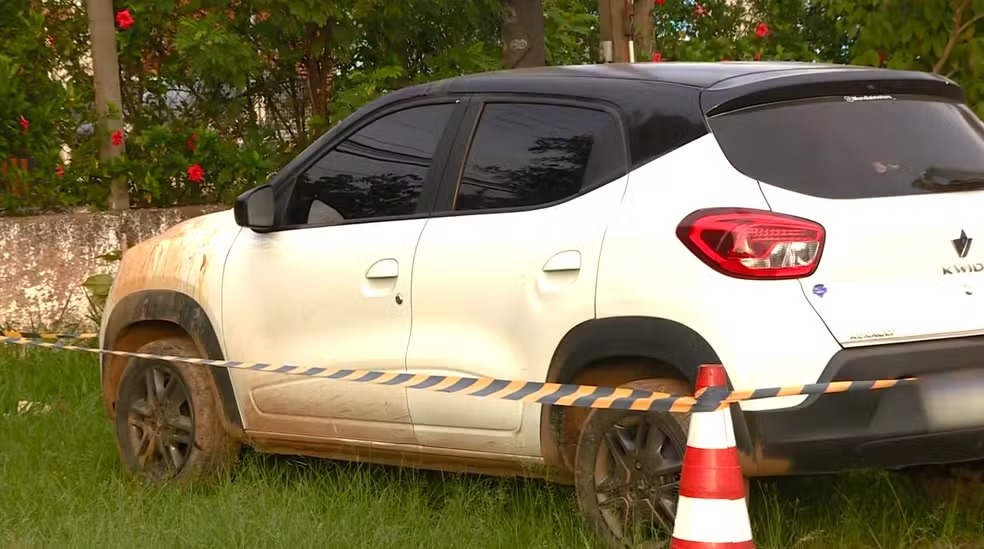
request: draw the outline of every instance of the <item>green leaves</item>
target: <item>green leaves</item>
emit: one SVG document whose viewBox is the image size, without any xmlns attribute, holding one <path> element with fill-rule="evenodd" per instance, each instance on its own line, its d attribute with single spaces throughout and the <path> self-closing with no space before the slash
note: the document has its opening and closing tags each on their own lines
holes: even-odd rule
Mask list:
<svg viewBox="0 0 984 549">
<path fill-rule="evenodd" d="M 16 159 L 30 168 L 0 176 L 0 210 L 46 208 L 105 203 L 110 177 L 123 173 L 129 182 L 133 204 L 158 206 L 231 200 L 241 191 L 260 182 L 314 138 L 372 99 L 403 86 L 501 68 L 502 0 L 126 0 L 136 23 L 117 35 L 123 91 L 126 155 L 106 165 L 97 161 L 97 150 L 110 136 L 86 129 L 93 122 L 91 76 L 87 72 L 88 28 L 85 12 L 78 0 L 15 1 L 0 20 L 0 162 Z M 653 21 L 652 40 L 637 40 L 637 58 L 644 63 L 654 50 L 670 61 L 771 60 L 823 61 L 941 72 L 960 83 L 979 114 L 984 114 L 984 16 L 984 0 L 668 0 L 661 4 L 646 0 Z M 598 60 L 598 0 L 543 0 L 548 64 L 589 64 Z M 15 179 L 30 183 L 29 193 L 12 194 L 1 185 Z M 189 181 L 186 169 L 197 162 L 206 172 L 202 184 Z M 769 33 L 761 38 L 754 33 L 759 22 L 768 25 Z M 17 118 L 22 115 L 31 123 L 26 136 Z M 955 8 L 963 6 L 959 26 L 954 28 Z M 63 147 L 69 152 L 69 163 L 59 157 Z M 197 134 L 193 148 L 187 141 Z"/>
<path fill-rule="evenodd" d="M 954 79 L 964 88 L 968 101 L 980 116 L 984 116 L 984 56 L 982 50 L 984 35 L 984 3 L 980 0 L 871 0 L 859 1 L 837 0 L 818 0 L 818 4 L 825 6 L 829 13 L 840 20 L 840 27 L 856 36 L 850 61 L 857 64 L 879 66 L 879 52 L 883 52 L 888 68 L 939 72 Z"/>
<path fill-rule="evenodd" d="M 250 43 L 239 34 L 230 30 L 222 19 L 227 18 L 226 14 L 221 12 L 210 14 L 201 19 L 184 18 L 180 21 L 174 41 L 177 52 L 189 68 L 189 75 L 213 86 L 226 83 L 237 88 L 243 88 L 247 83 L 247 76 L 260 66 L 259 60 Z"/>
<path fill-rule="evenodd" d="M 551 65 L 568 65 L 590 63 L 601 57 L 597 54 L 599 26 L 596 0 L 544 0 L 545 32 L 545 39 L 547 54 L 547 63 Z"/>
</svg>

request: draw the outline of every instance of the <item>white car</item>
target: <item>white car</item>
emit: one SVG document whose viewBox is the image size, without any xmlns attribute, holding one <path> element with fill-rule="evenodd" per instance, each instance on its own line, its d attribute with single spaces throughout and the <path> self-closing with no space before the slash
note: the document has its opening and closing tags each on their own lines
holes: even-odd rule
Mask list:
<svg viewBox="0 0 984 549">
<path fill-rule="evenodd" d="M 639 388 L 690 395 L 700 363 L 723 363 L 733 389 L 791 386 L 834 380 L 867 380 L 964 372 L 959 387 L 974 387 L 984 354 L 984 244 L 972 244 L 984 234 L 984 127 L 952 80 L 928 73 L 817 64 L 755 62 L 610 64 L 491 72 L 402 89 L 369 104 L 322 136 L 266 183 L 240 196 L 234 209 L 191 219 L 126 251 L 105 310 L 99 341 L 104 349 L 288 365 Z M 198 478 L 233 465 L 241 448 L 452 471 L 531 476 L 574 484 L 589 525 L 610 543 L 626 539 L 626 526 L 654 522 L 664 534 L 673 524 L 679 467 L 687 436 L 685 415 L 571 407 L 261 371 L 109 356 L 102 363 L 103 395 L 115 419 L 122 461 L 130 472 L 155 479 Z M 984 421 L 962 421 L 952 408 L 974 400 L 953 391 L 929 391 L 917 384 L 890 390 L 819 396 L 787 396 L 742 402 L 733 412 L 744 474 L 753 477 L 962 462 L 984 458 Z M 584 395 L 557 394 L 568 405 Z"/>
</svg>

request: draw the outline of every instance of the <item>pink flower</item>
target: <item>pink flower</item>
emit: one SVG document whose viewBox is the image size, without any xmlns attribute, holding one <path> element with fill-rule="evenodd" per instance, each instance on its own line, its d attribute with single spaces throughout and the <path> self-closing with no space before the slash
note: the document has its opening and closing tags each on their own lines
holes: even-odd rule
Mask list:
<svg viewBox="0 0 984 549">
<path fill-rule="evenodd" d="M 133 24 L 134 20 L 129 11 L 128 8 L 119 11 L 116 15 L 116 23 L 121 29 L 126 30 L 130 28 Z"/>
<path fill-rule="evenodd" d="M 187 172 L 189 180 L 196 183 L 201 183 L 204 178 L 204 171 L 202 167 L 197 163 L 196 163 L 188 167 Z"/>
<path fill-rule="evenodd" d="M 695 13 L 698 17 L 703 16 L 707 14 L 707 10 L 703 5 L 699 4 L 698 3 L 695 9 Z"/>
</svg>

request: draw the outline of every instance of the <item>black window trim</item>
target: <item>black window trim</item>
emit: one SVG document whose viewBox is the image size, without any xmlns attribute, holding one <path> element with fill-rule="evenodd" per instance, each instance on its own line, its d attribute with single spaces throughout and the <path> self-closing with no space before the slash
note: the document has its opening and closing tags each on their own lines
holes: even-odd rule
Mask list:
<svg viewBox="0 0 984 549">
<path fill-rule="evenodd" d="M 267 232 L 276 232 L 402 220 L 422 219 L 428 217 L 434 209 L 440 191 L 441 181 L 453 145 L 462 125 L 462 120 L 469 106 L 470 99 L 467 94 L 445 94 L 437 96 L 417 97 L 389 103 L 362 115 L 343 130 L 319 147 L 302 152 L 303 158 L 284 178 L 272 183 L 277 195 L 284 197 L 277 203 L 275 227 Z M 367 126 L 384 117 L 411 108 L 448 103 L 454 107 L 437 145 L 432 165 L 423 184 L 416 212 L 404 215 L 370 217 L 348 220 L 338 223 L 283 225 L 297 178 L 351 136 Z"/>
<path fill-rule="evenodd" d="M 624 177 L 630 172 L 630 158 L 628 130 L 621 111 L 615 104 L 600 100 L 558 95 L 502 93 L 476 93 L 471 95 L 465 114 L 459 125 L 460 138 L 456 140 L 445 165 L 436 201 L 430 217 L 434 218 L 473 215 L 482 215 L 532 211 L 556 206 L 575 199 Z M 454 211 L 453 208 L 465 167 L 468 155 L 475 138 L 479 121 L 485 105 L 499 103 L 528 103 L 586 108 L 606 113 L 615 119 L 623 153 L 623 169 L 618 177 L 608 182 L 595 184 L 584 187 L 577 193 L 555 201 L 528 206 L 483 209 L 475 210 Z"/>
</svg>

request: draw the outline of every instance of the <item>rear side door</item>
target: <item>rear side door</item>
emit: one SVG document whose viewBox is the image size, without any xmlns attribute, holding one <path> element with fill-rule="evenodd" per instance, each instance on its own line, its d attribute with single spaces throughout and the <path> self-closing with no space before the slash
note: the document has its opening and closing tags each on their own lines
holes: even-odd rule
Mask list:
<svg viewBox="0 0 984 549">
<path fill-rule="evenodd" d="M 223 288 L 224 336 L 229 358 L 243 361 L 350 369 L 372 369 L 394 374 L 405 372 L 405 356 L 411 325 L 413 255 L 433 202 L 447 146 L 461 111 L 458 101 L 447 99 L 402 104 L 367 118 L 321 151 L 283 193 L 283 227 L 267 234 L 246 230 L 239 235 L 227 260 Z M 247 431 L 367 442 L 413 443 L 414 437 L 404 388 L 239 369 L 230 371 Z"/>
<path fill-rule="evenodd" d="M 818 269 L 802 282 L 804 293 L 837 340 L 845 346 L 984 333 L 984 189 L 984 124 L 968 107 L 955 99 L 922 95 L 881 93 L 868 96 L 841 95 L 809 98 L 749 108 L 711 118 L 710 125 L 727 157 L 738 170 L 760 181 L 762 192 L 773 210 L 810 219 L 824 226 L 825 236 Z"/>
<path fill-rule="evenodd" d="M 599 104 L 508 96 L 473 97 L 450 162 L 435 212 L 422 233 L 414 261 L 413 324 L 407 356 L 408 373 L 497 378 L 501 380 L 543 380 L 558 342 L 572 327 L 594 317 L 596 275 L 604 231 L 623 194 L 626 182 L 626 151 L 617 113 Z M 515 401 L 410 389 L 407 395 L 418 442 L 423 446 L 501 454 L 538 456 L 539 405 Z M 514 392 L 506 382 L 497 382 L 483 387 L 479 395 Z"/>
</svg>

